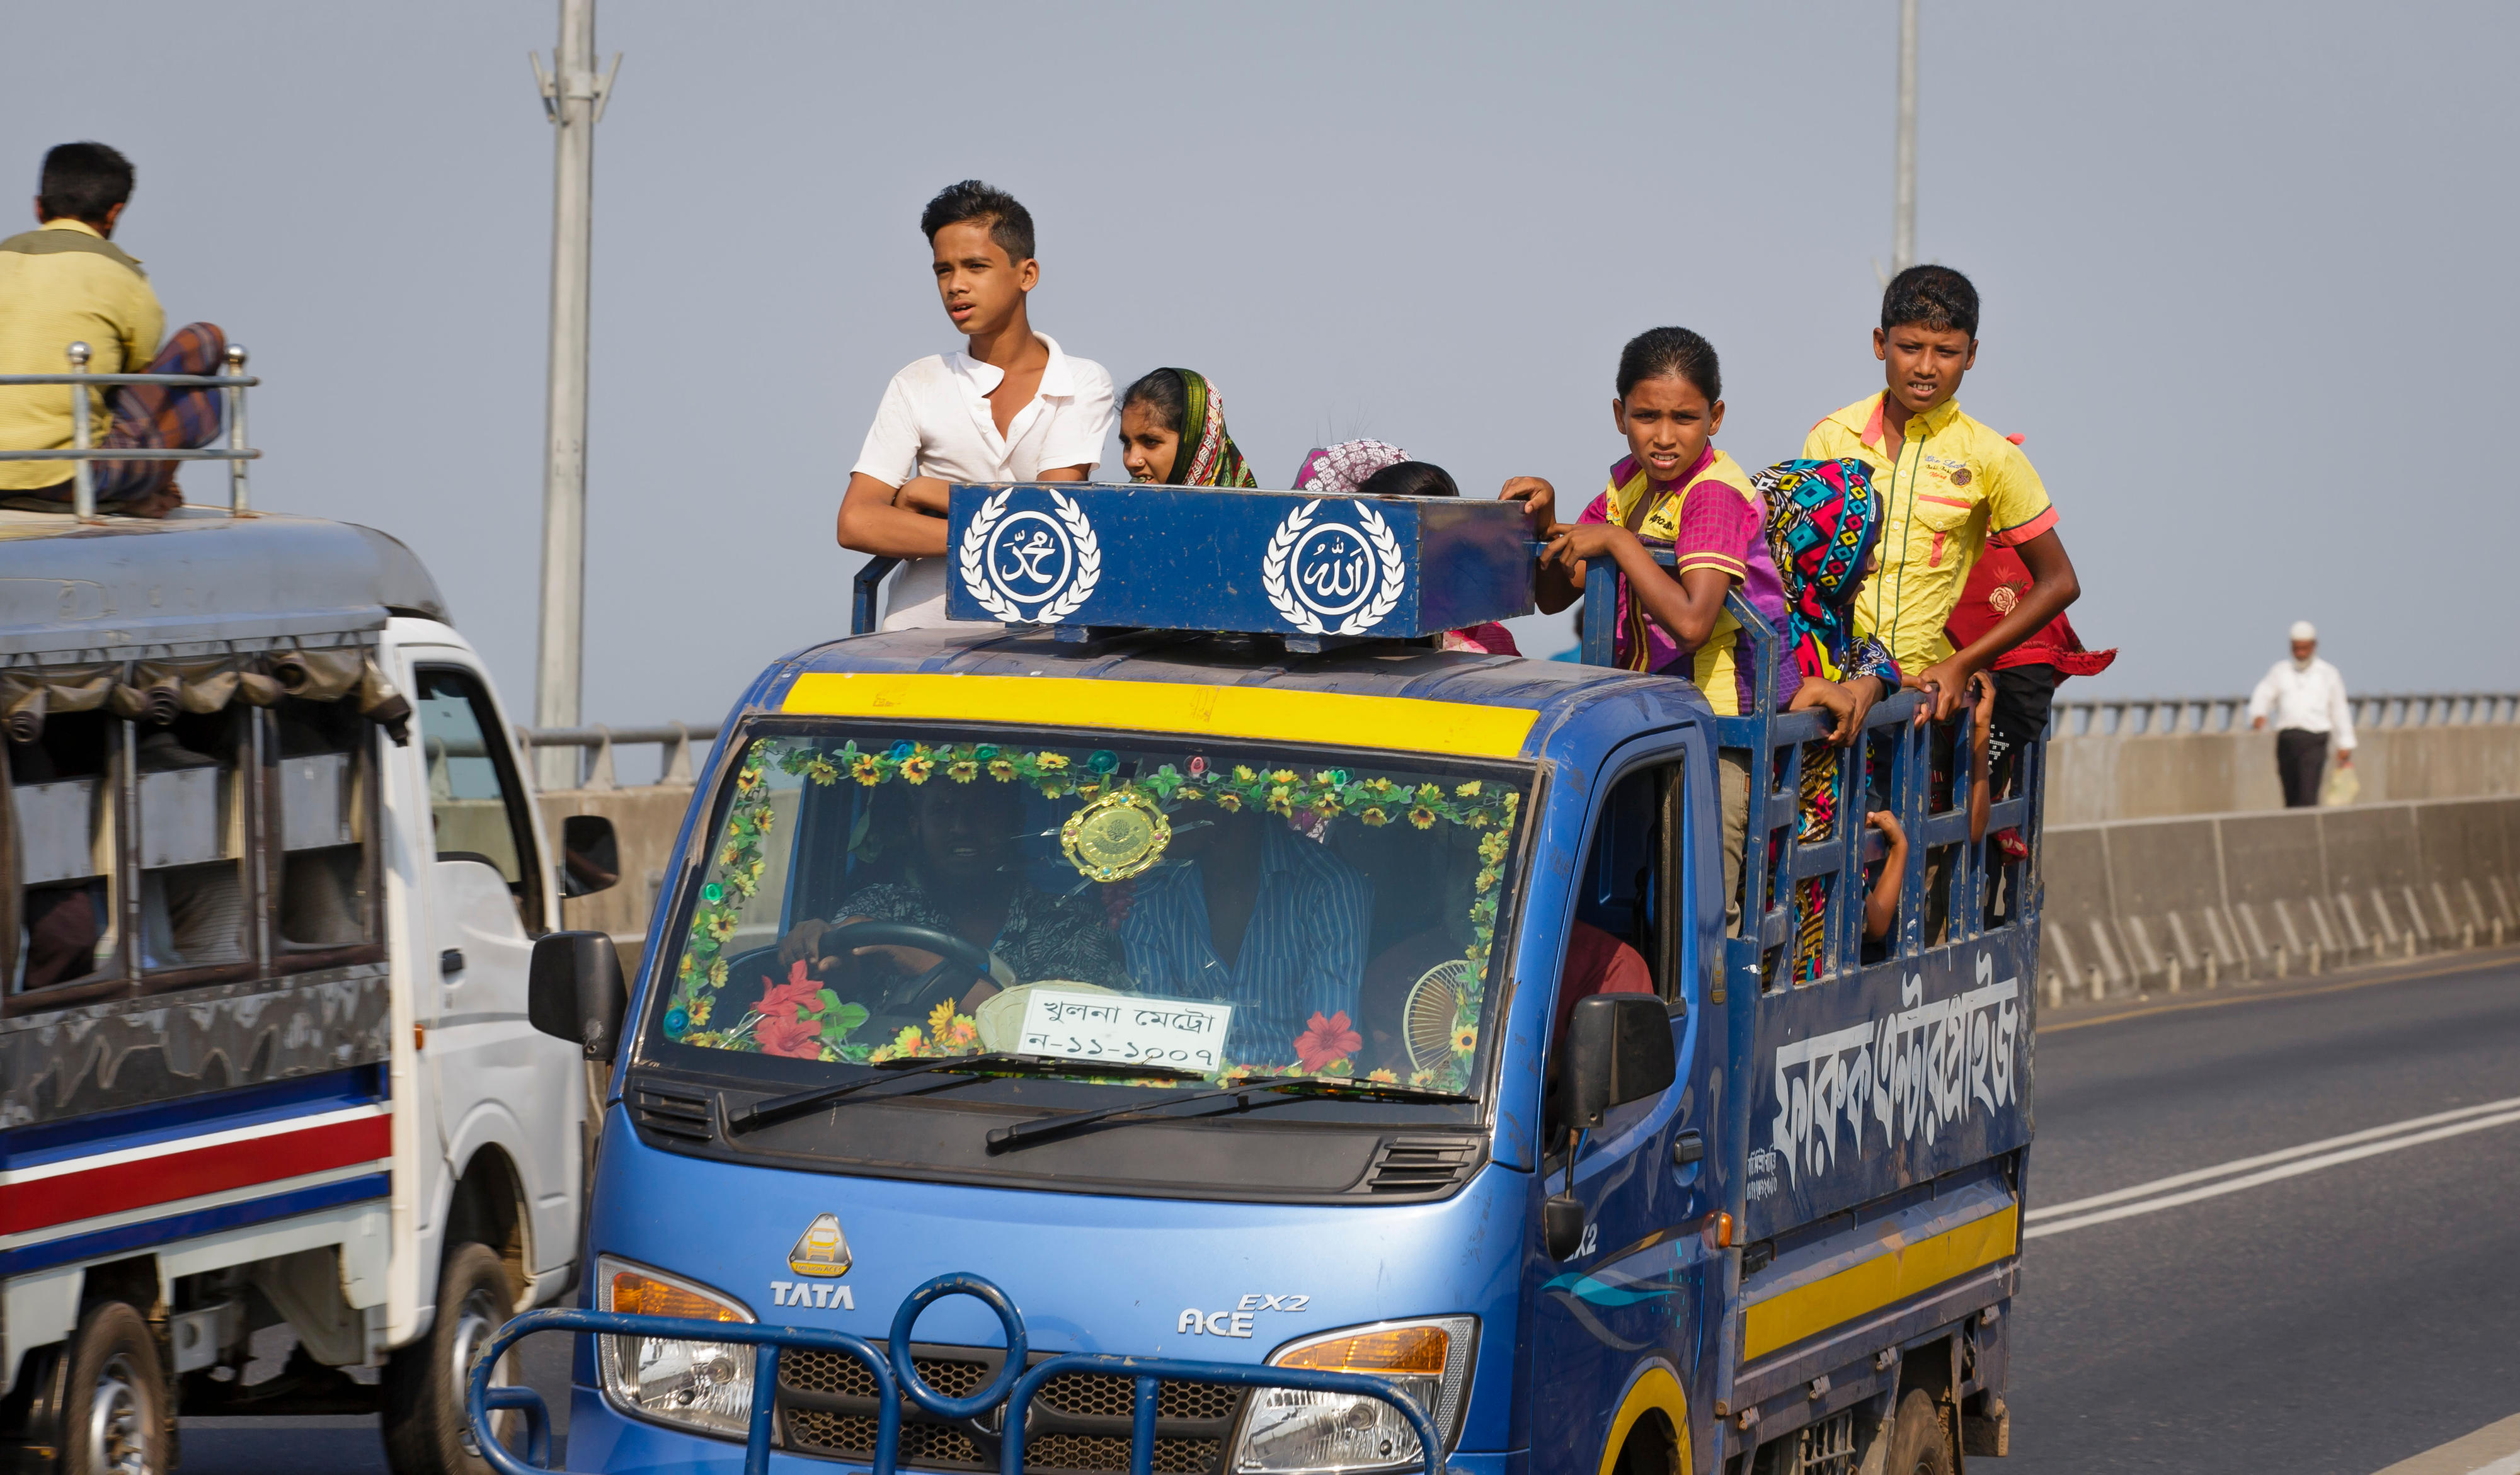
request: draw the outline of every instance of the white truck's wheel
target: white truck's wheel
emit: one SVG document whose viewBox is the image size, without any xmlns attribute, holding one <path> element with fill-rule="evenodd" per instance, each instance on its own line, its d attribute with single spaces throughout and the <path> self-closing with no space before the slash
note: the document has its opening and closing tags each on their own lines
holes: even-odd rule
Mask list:
<svg viewBox="0 0 2520 1475">
<path fill-rule="evenodd" d="M 63 1475 L 167 1475 L 170 1470 L 166 1413 L 170 1401 L 155 1339 L 141 1314 L 125 1303 L 108 1302 L 91 1308 L 81 1319 L 68 1353 L 69 1367 L 64 1390 L 62 1464 Z"/>
<path fill-rule="evenodd" d="M 429 1334 L 393 1354 L 385 1372 L 383 1433 L 388 1464 L 394 1475 L 489 1475 L 489 1467 L 475 1449 L 465 1414 L 465 1394 L 474 1358 L 512 1314 L 518 1297 L 501 1259 L 485 1245 L 465 1242 L 450 1249 L 443 1265 L 434 1319 Z M 518 1416 L 502 1413 L 493 1422 L 504 1438 L 512 1435 Z M 493 1375 L 494 1386 L 513 1380 L 513 1353 Z"/>
</svg>

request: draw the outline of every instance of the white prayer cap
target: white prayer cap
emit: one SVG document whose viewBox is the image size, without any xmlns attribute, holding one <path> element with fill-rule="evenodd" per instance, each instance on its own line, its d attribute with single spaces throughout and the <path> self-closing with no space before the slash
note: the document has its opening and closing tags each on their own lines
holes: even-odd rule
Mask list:
<svg viewBox="0 0 2520 1475">
<path fill-rule="evenodd" d="M 2316 628 L 2310 621 L 2295 621 L 2290 628 L 2289 639 L 2294 642 L 2316 642 L 2318 635 Z"/>
</svg>

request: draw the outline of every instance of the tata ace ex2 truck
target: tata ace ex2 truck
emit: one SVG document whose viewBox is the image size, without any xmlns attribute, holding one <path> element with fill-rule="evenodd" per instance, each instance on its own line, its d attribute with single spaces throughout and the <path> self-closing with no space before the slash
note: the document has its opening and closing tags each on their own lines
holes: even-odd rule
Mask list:
<svg viewBox="0 0 2520 1475">
<path fill-rule="evenodd" d="M 697 793 L 619 1038 L 590 1213 L 581 1309 L 531 1313 L 494 1338 L 577 1332 L 566 1466 L 577 1471 L 914 1469 L 1250 1475 L 1448 1469 L 1469 1475 L 1945 1470 L 2005 1447 L 2004 1376 L 2030 1120 L 2038 767 L 1989 820 L 2032 838 L 2028 859 L 1968 842 L 1965 776 L 1935 805 L 1912 695 L 1877 706 L 1862 748 L 1827 748 L 1817 715 L 1720 717 L 1686 680 L 1441 649 L 1434 635 L 1529 609 L 1532 544 L 1511 506 L 1147 488 L 1018 484 L 952 492 L 952 611 L 977 624 L 839 639 L 779 660 L 742 693 Z M 605 938 L 562 934 L 538 944 L 532 1007 L 554 1034 L 610 1042 L 622 993 Z M 1894 806 L 1915 842 L 1894 932 L 1864 961 L 1865 829 L 1811 823 L 1803 765 L 1842 815 Z M 1750 754 L 1753 807 L 1741 935 L 1727 936 L 1717 763 L 1725 748 Z M 540 1422 L 532 1393 L 484 1387 L 475 1410 Z M 1736 600 L 1748 639 L 1775 639 Z"/>
<path fill-rule="evenodd" d="M 534 940 L 559 925 L 561 897 L 599 888 L 611 866 L 608 823 L 574 821 L 557 849 L 531 803 L 515 728 L 426 568 L 401 543 L 366 527 L 250 511 L 240 476 L 229 508 L 184 507 L 160 521 L 97 514 L 83 477 L 75 510 L 0 513 L 0 1467 L 51 1475 L 161 1475 L 177 1464 L 179 1414 L 381 1413 L 389 1465 L 401 1475 L 487 1470 L 465 1430 L 462 1376 L 501 1321 L 567 1291 L 577 1274 L 588 1084 L 580 1052 L 525 1023 L 527 968 Z M 59 376 L 50 386 L 135 378 Z"/>
</svg>

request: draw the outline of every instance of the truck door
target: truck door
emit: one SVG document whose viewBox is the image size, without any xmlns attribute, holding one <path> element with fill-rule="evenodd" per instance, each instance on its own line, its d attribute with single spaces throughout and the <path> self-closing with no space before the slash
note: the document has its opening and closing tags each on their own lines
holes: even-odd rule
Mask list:
<svg viewBox="0 0 2520 1475">
<path fill-rule="evenodd" d="M 546 930 L 546 892 L 552 872 L 540 860 L 525 788 L 495 703 L 476 671 L 414 654 L 415 704 L 434 839 L 428 891 L 433 968 L 441 995 L 426 1051 L 440 1092 L 441 1118 L 449 1140 L 466 1154 L 487 1140 L 509 1146 L 534 1220 L 535 1271 L 558 1265 L 575 1252 L 567 1198 L 577 1179 L 574 1052 L 526 1024 L 526 988 L 532 939 Z"/>
<path fill-rule="evenodd" d="M 1688 801 L 1686 767 L 1676 752 L 1628 771 L 1609 786 L 1596 814 L 1571 908 L 1560 998 L 1551 1023 L 1549 1068 L 1554 1086 L 1571 1000 L 1606 976 L 1610 992 L 1635 992 L 1647 985 L 1668 1004 L 1678 1061 L 1677 1082 L 1663 1095 L 1615 1108 L 1600 1127 L 1578 1134 L 1558 1109 L 1559 1092 L 1551 1090 L 1540 1194 L 1571 1191 L 1587 1209 L 1584 1236 L 1574 1256 L 1553 1262 L 1536 1234 L 1532 1257 L 1531 1444 L 1535 1471 L 1597 1475 L 1612 1433 L 1681 1446 L 1710 1340 L 1699 1336 L 1708 1290 L 1720 1270 L 1708 1223 L 1714 1210 L 1703 1160 L 1716 1113 L 1692 1065 L 1700 1012 L 1686 845 L 1691 822 L 1708 823 Z M 1650 1447 L 1641 1470 L 1669 1469 Z"/>
</svg>

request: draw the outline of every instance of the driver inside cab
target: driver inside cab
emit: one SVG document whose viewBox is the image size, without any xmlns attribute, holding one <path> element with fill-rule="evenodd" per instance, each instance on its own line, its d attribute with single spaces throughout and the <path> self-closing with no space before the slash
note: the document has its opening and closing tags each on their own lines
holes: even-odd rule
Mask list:
<svg viewBox="0 0 2520 1475">
<path fill-rule="evenodd" d="M 1054 896 L 1030 884 L 1017 841 L 1023 819 L 1023 793 L 1013 785 L 932 782 L 914 791 L 907 828 L 906 863 L 897 877 L 862 887 L 841 900 L 835 920 L 803 919 L 782 939 L 779 957 L 784 965 L 803 960 L 844 999 L 855 993 L 863 1004 L 913 1002 L 891 997 L 946 962 L 938 954 L 900 944 L 847 948 L 836 938 L 827 945 L 825 933 L 865 920 L 906 923 L 942 931 L 991 955 L 994 980 L 951 979 L 958 1011 L 968 1013 L 1005 987 L 1046 979 L 1076 981 L 1121 990 L 1128 988 L 1120 940 L 1107 925 L 1103 909 L 1093 895 Z"/>
</svg>

